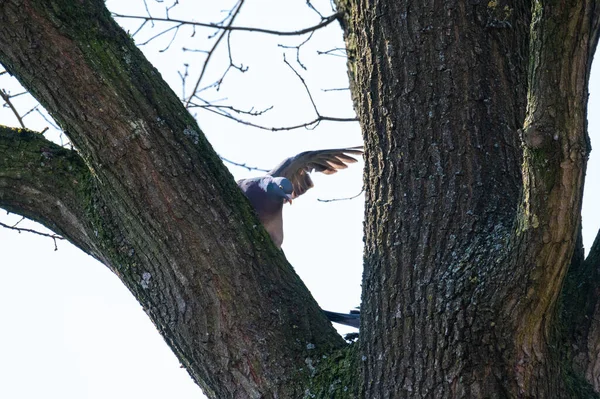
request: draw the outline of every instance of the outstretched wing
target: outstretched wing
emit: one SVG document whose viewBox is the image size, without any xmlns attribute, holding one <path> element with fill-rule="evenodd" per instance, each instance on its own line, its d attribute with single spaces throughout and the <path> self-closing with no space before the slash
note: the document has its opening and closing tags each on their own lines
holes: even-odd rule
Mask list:
<svg viewBox="0 0 600 399">
<path fill-rule="evenodd" d="M 347 164 L 358 162 L 356 159 L 348 154 L 361 156 L 363 153 L 363 146 L 357 147 L 309 151 L 303 152 L 287 159 L 267 174 L 276 177 L 284 177 L 291 181 L 294 188 L 292 198 L 298 197 L 314 186 L 309 174 L 310 172 L 315 171 L 327 174 L 335 174 L 338 170 L 347 168 Z"/>
</svg>

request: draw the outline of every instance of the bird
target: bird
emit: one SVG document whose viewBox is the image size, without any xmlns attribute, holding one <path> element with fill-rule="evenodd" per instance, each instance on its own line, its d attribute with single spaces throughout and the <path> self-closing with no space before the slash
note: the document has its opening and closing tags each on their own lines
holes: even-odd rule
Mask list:
<svg viewBox="0 0 600 399">
<path fill-rule="evenodd" d="M 329 175 L 335 173 L 339 170 L 348 168 L 348 164 L 358 162 L 352 155 L 361 156 L 364 149 L 360 146 L 346 148 L 305 151 L 284 160 L 277 166 L 268 172 L 264 176 L 244 179 L 237 181 L 238 186 L 249 200 L 266 230 L 277 247 L 281 248 L 283 241 L 283 224 L 282 215 L 283 205 L 291 202 L 314 186 L 310 173 L 316 171 Z"/>
</svg>

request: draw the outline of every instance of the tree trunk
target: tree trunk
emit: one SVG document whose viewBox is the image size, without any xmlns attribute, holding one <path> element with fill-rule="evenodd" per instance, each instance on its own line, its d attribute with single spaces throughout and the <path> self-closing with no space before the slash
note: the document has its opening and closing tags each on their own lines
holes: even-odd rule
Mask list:
<svg viewBox="0 0 600 399">
<path fill-rule="evenodd" d="M 360 344 L 362 397 L 570 397 L 568 379 L 572 364 L 563 365 L 558 347 L 557 301 L 575 246 L 579 225 L 584 172 L 589 149 L 586 128 L 587 85 L 592 57 L 597 41 L 598 13 L 593 2 L 445 2 L 438 4 L 415 1 L 339 1 L 343 13 L 352 89 L 366 144 L 366 238 Z"/>
</svg>

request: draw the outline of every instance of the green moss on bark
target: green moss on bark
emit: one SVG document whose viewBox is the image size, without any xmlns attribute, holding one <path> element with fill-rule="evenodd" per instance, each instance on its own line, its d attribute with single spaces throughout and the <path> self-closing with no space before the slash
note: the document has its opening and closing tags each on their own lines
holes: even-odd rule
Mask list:
<svg viewBox="0 0 600 399">
<path fill-rule="evenodd" d="M 315 375 L 310 381 L 304 395 L 304 399 L 345 399 L 358 397 L 358 343 L 353 343 L 343 348 L 338 350 L 327 356 L 324 356 L 318 365 Z"/>
</svg>

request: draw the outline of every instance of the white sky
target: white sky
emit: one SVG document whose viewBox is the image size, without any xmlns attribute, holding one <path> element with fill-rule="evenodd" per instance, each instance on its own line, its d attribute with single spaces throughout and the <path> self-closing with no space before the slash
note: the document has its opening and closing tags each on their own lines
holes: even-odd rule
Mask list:
<svg viewBox="0 0 600 399">
<path fill-rule="evenodd" d="M 43 398 L 47 399 L 154 398 L 176 397 L 182 399 L 203 397 L 134 298 L 119 280 L 107 268 L 64 241 L 59 242 L 57 252 L 51 239 L 0 229 L 0 320 L 0 398 L 21 399 Z M 285 238 L 283 248 L 290 262 L 323 308 L 344 312 L 359 304 L 362 267 L 362 240 L 363 196 L 351 201 L 320 202 L 316 199 L 341 198 L 358 194 L 362 185 L 362 162 L 334 176 L 313 175 L 316 187 L 284 209 Z M 232 35 L 233 60 L 250 68 L 245 74 L 231 70 L 219 92 L 206 91 L 206 99 L 226 99 L 222 103 L 243 109 L 276 107 L 264 116 L 251 121 L 273 127 L 291 125 L 315 119 L 314 111 L 300 82 L 282 60 L 285 51 L 289 61 L 295 60 L 295 52 L 277 47 L 278 42 L 293 45 L 302 42 L 301 38 L 285 38 L 239 32 Z M 357 123 L 322 123 L 317 129 L 276 132 L 258 131 L 206 112 L 197 111 L 199 124 L 218 153 L 229 159 L 268 169 L 287 157 L 308 149 L 335 148 L 362 144 Z M 348 85 L 344 59 L 315 53 L 343 46 L 340 27 L 336 23 L 316 33 L 300 54 L 307 71 L 292 63 L 310 85 L 320 112 L 326 116 L 353 117 L 349 91 L 324 92 L 320 89 L 341 88 Z M 172 36 L 168 33 L 142 49 L 177 93 L 181 94 L 181 82 L 178 73 L 186 62 L 190 64 L 189 93 L 198 75 L 202 54 L 180 51 L 182 46 L 206 49 L 209 31 L 199 31 L 190 39 L 191 30 L 182 30 L 168 52 L 155 51 L 167 46 Z M 287 30 L 293 30 L 319 23 L 319 18 L 306 7 L 306 1 L 247 0 L 235 25 Z M 588 249 L 600 224 L 598 213 L 592 204 L 599 198 L 593 179 L 600 168 L 592 152 L 584 202 L 584 240 Z M 193 18 L 203 22 L 217 21 L 223 2 L 184 1 L 170 13 L 173 18 Z M 592 73 L 589 126 L 592 141 L 596 140 L 599 124 L 594 118 L 600 84 Z M 110 0 L 106 4 L 114 12 L 144 15 L 143 2 Z M 221 75 L 226 54 L 222 51 L 215 55 L 202 85 L 206 86 Z M 40 130 L 49 124 L 33 114 L 25 119 L 28 128 Z M 17 120 L 5 109 L 0 107 L 0 123 L 17 127 Z M 236 179 L 259 174 L 239 167 L 229 167 Z M 332 13 L 328 1 L 312 1 L 325 16 Z M 2 76 L 0 86 L 14 93 L 21 91 L 10 81 Z M 24 112 L 31 108 L 29 100 L 24 96 L 14 100 Z M 156 34 L 157 30 L 144 30 L 135 39 L 139 43 Z M 0 221 L 9 224 L 18 221 L 19 217 L 1 212 Z M 119 20 L 132 33 L 140 22 Z M 164 5 L 152 11 L 154 16 L 164 16 Z M 355 330 L 341 327 L 343 333 Z M 32 222 L 19 226 L 32 227 Z"/>
</svg>

